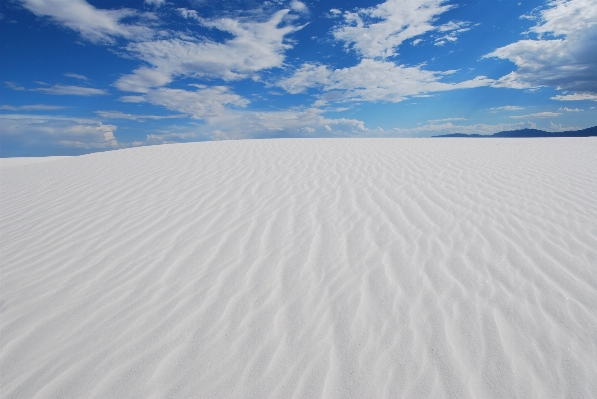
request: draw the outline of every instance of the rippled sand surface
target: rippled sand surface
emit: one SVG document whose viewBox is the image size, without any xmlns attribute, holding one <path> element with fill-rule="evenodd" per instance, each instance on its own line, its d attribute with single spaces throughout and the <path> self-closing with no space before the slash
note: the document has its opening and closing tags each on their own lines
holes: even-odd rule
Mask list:
<svg viewBox="0 0 597 399">
<path fill-rule="evenodd" d="M 12 167 L 1 171 L 0 396 L 6 398 L 511 398 L 597 398 L 597 139 L 300 139 L 212 142 L 135 148 Z"/>
</svg>

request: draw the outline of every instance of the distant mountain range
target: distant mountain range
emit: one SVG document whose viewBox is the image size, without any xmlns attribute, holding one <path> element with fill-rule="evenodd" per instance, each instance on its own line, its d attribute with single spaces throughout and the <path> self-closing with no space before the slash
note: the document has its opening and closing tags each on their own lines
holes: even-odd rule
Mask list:
<svg viewBox="0 0 597 399">
<path fill-rule="evenodd" d="M 495 133 L 491 135 L 470 134 L 458 133 L 444 135 L 434 136 L 431 137 L 462 137 L 485 138 L 489 137 L 496 138 L 527 138 L 550 137 L 590 137 L 597 136 L 597 126 L 586 128 L 586 129 L 574 131 L 554 132 L 548 132 L 536 129 L 525 129 L 509 131 L 503 131 Z"/>
</svg>

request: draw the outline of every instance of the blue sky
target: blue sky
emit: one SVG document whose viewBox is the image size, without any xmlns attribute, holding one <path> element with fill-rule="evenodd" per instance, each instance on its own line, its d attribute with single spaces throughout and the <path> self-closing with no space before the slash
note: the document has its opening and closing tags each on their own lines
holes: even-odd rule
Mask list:
<svg viewBox="0 0 597 399">
<path fill-rule="evenodd" d="M 1 44 L 0 156 L 71 155 L 143 145 L 206 140 L 290 137 L 420 137 L 458 132 L 487 134 L 526 127 L 554 131 L 588 128 L 597 124 L 597 0 L 400 0 L 374 1 L 272 0 L 268 1 L 148 0 L 127 1 L 45 0 L 10 0 L 0 3 Z"/>
</svg>

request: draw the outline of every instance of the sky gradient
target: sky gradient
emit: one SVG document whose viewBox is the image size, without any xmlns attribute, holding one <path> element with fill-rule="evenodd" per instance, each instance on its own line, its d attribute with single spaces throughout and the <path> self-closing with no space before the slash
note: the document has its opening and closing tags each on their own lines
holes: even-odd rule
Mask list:
<svg viewBox="0 0 597 399">
<path fill-rule="evenodd" d="M 163 1 L 10 0 L 0 3 L 1 46 L 0 131 L 0 156 L 73 155 L 142 145 L 207 140 L 294 137 L 424 137 L 438 134 L 465 133 L 490 134 L 507 129 L 536 128 L 551 131 L 577 130 L 597 125 L 597 0 L 515 1 L 486 0 L 290 1 Z"/>
</svg>

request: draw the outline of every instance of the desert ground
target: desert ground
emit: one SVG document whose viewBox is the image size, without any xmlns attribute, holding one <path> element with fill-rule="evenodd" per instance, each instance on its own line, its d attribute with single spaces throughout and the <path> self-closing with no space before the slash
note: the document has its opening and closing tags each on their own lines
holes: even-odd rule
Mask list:
<svg viewBox="0 0 597 399">
<path fill-rule="evenodd" d="M 564 139 L 304 139 L 248 140 L 176 144 L 126 149 L 65 158 L 3 161 L 0 173 L 0 397 L 5 398 L 597 398 L 597 138 Z"/>
</svg>

